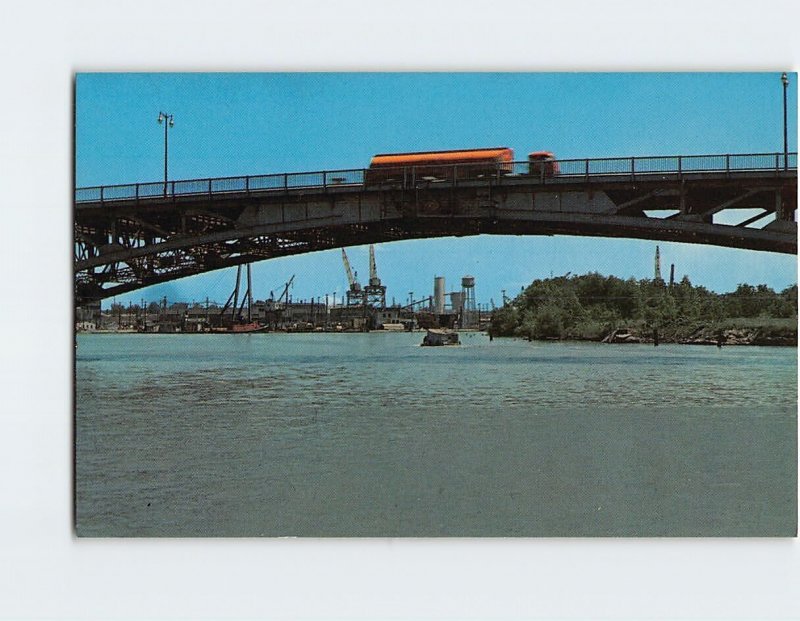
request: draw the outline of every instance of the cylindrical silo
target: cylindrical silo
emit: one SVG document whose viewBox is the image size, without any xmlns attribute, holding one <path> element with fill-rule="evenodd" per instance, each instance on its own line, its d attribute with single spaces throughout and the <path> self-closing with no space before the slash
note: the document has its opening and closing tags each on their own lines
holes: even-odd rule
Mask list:
<svg viewBox="0 0 800 621">
<path fill-rule="evenodd" d="M 444 313 L 445 307 L 445 278 L 437 275 L 434 279 L 434 292 L 433 296 L 434 302 L 434 313 L 438 315 Z"/>
</svg>

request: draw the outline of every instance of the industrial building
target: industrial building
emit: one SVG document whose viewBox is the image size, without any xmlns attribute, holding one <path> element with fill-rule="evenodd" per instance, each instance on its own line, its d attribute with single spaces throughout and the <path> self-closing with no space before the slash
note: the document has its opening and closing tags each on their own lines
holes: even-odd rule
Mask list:
<svg viewBox="0 0 800 621">
<path fill-rule="evenodd" d="M 205 300 L 205 304 L 167 303 L 166 298 L 148 305 L 130 306 L 127 310 L 116 305 L 112 313 L 100 313 L 100 303 L 76 309 L 76 329 L 80 331 L 103 330 L 128 330 L 144 332 L 203 332 L 411 330 L 419 328 L 480 329 L 489 321 L 488 311 L 482 314 L 476 303 L 475 278 L 467 274 L 460 279 L 461 289 L 447 292 L 445 276 L 434 276 L 432 295 L 414 301 L 412 293 L 406 305 L 386 304 L 386 288 L 378 275 L 374 246 L 369 246 L 369 279 L 363 287 L 352 268 L 346 252 L 342 248 L 342 261 L 349 286 L 339 301 L 336 297 L 331 304 L 327 296 L 301 300 L 292 299 L 290 292 L 295 276 L 291 276 L 276 299 L 273 293 L 265 300 L 254 300 L 250 265 L 245 265 L 246 287 L 242 286 L 242 265 L 237 268 L 235 285 L 224 305 Z"/>
<path fill-rule="evenodd" d="M 488 317 L 480 314 L 476 301 L 475 292 L 475 277 L 467 274 L 461 278 L 461 290 L 446 292 L 446 282 L 445 277 L 436 275 L 434 279 L 433 288 L 433 295 L 428 299 L 429 303 L 427 308 L 421 309 L 421 314 L 429 315 L 420 320 L 420 326 L 430 328 L 439 327 L 443 328 L 472 329 L 479 329 L 488 321 Z M 422 299 L 423 304 L 427 299 Z"/>
</svg>

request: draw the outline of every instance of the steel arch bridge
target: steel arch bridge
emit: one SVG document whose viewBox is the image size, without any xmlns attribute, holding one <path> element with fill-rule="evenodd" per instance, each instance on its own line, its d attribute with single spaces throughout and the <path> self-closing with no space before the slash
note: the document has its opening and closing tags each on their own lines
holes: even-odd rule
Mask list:
<svg viewBox="0 0 800 621">
<path fill-rule="evenodd" d="M 74 268 L 76 303 L 86 303 L 190 275 L 271 258 L 353 245 L 409 239 L 486 234 L 521 235 L 571 235 L 636 238 L 697 243 L 783 253 L 797 254 L 797 153 L 643 157 L 561 160 L 557 177 L 531 171 L 528 162 L 516 162 L 492 173 L 463 164 L 432 174 L 423 167 L 399 168 L 373 182 L 364 169 L 279 174 L 79 188 L 75 192 Z M 715 223 L 714 216 L 726 210 L 759 209 L 759 213 L 734 225 Z"/>
</svg>

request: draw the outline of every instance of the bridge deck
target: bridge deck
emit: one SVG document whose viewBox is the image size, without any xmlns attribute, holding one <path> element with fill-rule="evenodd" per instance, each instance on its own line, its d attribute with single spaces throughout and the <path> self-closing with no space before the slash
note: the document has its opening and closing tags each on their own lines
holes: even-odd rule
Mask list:
<svg viewBox="0 0 800 621">
<path fill-rule="evenodd" d="M 528 162 L 513 162 L 493 175 L 485 175 L 485 167 L 466 164 L 454 165 L 447 178 L 431 178 L 424 166 L 399 168 L 394 171 L 397 181 L 367 185 L 371 188 L 413 189 L 422 185 L 442 184 L 452 186 L 495 184 L 500 185 L 527 184 L 612 183 L 620 181 L 650 178 L 681 180 L 687 178 L 701 179 L 708 174 L 729 176 L 733 174 L 772 176 L 797 170 L 797 153 L 790 153 L 787 158 L 782 154 L 743 154 L 607 158 L 558 161 L 560 172 L 557 176 L 545 176 L 543 172 L 531 175 Z M 240 193 L 285 192 L 317 190 L 328 191 L 360 191 L 364 189 L 368 168 L 182 180 L 78 188 L 75 192 L 76 207 L 123 200 L 158 200 L 182 196 L 217 196 Z"/>
</svg>

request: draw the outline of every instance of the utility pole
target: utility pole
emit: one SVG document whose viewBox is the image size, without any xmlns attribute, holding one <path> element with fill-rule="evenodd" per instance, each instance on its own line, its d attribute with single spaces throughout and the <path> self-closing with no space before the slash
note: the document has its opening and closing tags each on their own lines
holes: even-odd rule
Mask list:
<svg viewBox="0 0 800 621">
<path fill-rule="evenodd" d="M 660 252 L 659 247 L 657 244 L 655 254 L 655 258 L 654 281 L 662 281 L 660 266 Z"/>
<path fill-rule="evenodd" d="M 172 114 L 166 113 L 159 111 L 158 122 L 160 124 L 164 123 L 164 196 L 166 196 L 168 192 L 168 129 L 174 126 L 174 118 Z"/>
<path fill-rule="evenodd" d="M 783 127 L 784 149 L 784 170 L 788 171 L 788 138 L 787 115 L 787 90 L 789 81 L 786 71 L 781 75 L 781 79 L 783 86 Z"/>
</svg>

